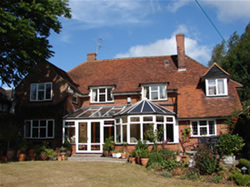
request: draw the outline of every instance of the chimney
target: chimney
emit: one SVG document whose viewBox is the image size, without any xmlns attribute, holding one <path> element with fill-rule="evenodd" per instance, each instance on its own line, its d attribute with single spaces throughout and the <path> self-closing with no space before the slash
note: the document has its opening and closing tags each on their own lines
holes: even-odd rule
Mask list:
<svg viewBox="0 0 250 187">
<path fill-rule="evenodd" d="M 90 53 L 88 53 L 87 56 L 87 61 L 95 61 L 96 59 L 96 53 L 92 52 Z"/>
<path fill-rule="evenodd" d="M 177 60 L 178 71 L 186 71 L 185 53 L 184 38 L 184 34 L 178 34 L 176 35 L 177 51 L 177 55 L 178 59 Z"/>
</svg>

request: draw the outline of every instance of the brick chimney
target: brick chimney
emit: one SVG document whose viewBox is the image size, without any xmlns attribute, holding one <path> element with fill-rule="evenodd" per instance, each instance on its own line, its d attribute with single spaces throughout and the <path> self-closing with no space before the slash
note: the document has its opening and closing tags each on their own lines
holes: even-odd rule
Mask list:
<svg viewBox="0 0 250 187">
<path fill-rule="evenodd" d="M 88 53 L 87 56 L 87 61 L 95 61 L 96 59 L 96 53 L 92 52 L 90 53 Z"/>
<path fill-rule="evenodd" d="M 178 62 L 177 60 L 178 67 L 178 71 L 185 71 L 186 69 L 185 54 L 184 36 L 184 34 L 177 34 L 176 36 L 177 50 Z"/>
</svg>

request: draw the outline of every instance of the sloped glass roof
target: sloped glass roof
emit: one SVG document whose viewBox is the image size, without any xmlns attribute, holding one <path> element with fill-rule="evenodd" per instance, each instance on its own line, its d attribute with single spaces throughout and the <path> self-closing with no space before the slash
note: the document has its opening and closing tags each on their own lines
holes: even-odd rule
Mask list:
<svg viewBox="0 0 250 187">
<path fill-rule="evenodd" d="M 115 115 L 115 116 L 130 115 L 135 115 L 152 114 L 169 115 L 175 115 L 175 113 L 163 107 L 158 104 L 152 102 L 148 100 L 143 100 L 135 104 L 130 106 L 116 114 Z"/>
</svg>

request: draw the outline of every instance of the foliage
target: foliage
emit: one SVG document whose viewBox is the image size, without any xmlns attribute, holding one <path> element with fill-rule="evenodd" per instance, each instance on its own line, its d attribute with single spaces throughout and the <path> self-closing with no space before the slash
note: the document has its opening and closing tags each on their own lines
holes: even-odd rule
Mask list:
<svg viewBox="0 0 250 187">
<path fill-rule="evenodd" d="M 185 178 L 192 179 L 196 179 L 200 178 L 199 170 L 196 168 L 187 168 L 185 171 L 184 179 Z"/>
<path fill-rule="evenodd" d="M 26 153 L 27 149 L 28 149 L 28 145 L 26 139 L 23 138 L 19 146 L 20 152 L 21 153 Z"/>
<path fill-rule="evenodd" d="M 152 152 L 151 152 L 149 156 L 149 160 L 148 161 L 147 166 L 149 166 L 155 163 L 158 163 L 160 166 L 161 164 L 163 160 L 163 159 L 160 153 L 158 152 L 154 152 L 156 151 Z"/>
<path fill-rule="evenodd" d="M 52 158 L 57 156 L 57 152 L 52 149 L 48 148 L 44 150 L 45 154 L 49 157 Z"/>
<path fill-rule="evenodd" d="M 238 171 L 234 171 L 230 176 L 231 180 L 234 180 L 238 185 L 245 186 L 249 186 L 250 184 L 250 175 L 245 174 L 245 175 L 242 174 Z"/>
<path fill-rule="evenodd" d="M 159 152 L 161 155 L 164 161 L 165 160 L 171 159 L 175 160 L 176 159 L 176 155 L 175 151 L 171 151 L 173 150 L 163 148 L 163 150 L 162 148 Z"/>
<path fill-rule="evenodd" d="M 50 50 L 51 46 L 48 40 L 51 28 L 54 32 L 59 33 L 62 27 L 62 26 L 58 19 L 61 15 L 69 19 L 71 16 L 67 0 L 44 0 L 28 1 L 18 0 L 14 1 L 8 0 L 6 1 L 0 1 L 0 63 L 0 73 L 2 84 L 5 83 L 9 85 L 13 83 L 16 86 L 20 81 L 36 64 L 45 62 L 48 58 L 52 57 L 54 52 Z"/>
<path fill-rule="evenodd" d="M 136 154 L 137 156 L 141 156 L 143 150 L 148 150 L 148 145 L 143 143 L 141 140 L 139 140 L 135 147 L 136 149 Z"/>
<path fill-rule="evenodd" d="M 177 160 L 170 159 L 168 160 L 163 160 L 161 163 L 163 169 L 168 169 L 166 170 L 171 171 L 175 168 L 179 166 L 179 163 L 175 161 Z"/>
<path fill-rule="evenodd" d="M 240 159 L 239 162 L 239 166 L 240 168 L 244 166 L 248 168 L 248 174 L 250 174 L 250 161 L 245 159 Z"/>
<path fill-rule="evenodd" d="M 200 148 L 198 149 L 196 154 L 195 157 L 196 168 L 198 168 L 201 175 L 202 174 L 211 174 L 216 171 L 217 162 L 213 153 L 209 148 L 205 147 L 206 148 Z"/>
<path fill-rule="evenodd" d="M 103 150 L 105 151 L 109 151 L 114 150 L 114 145 L 115 145 L 113 140 L 113 136 L 110 137 L 105 139 L 105 142 L 103 146 Z"/>
<path fill-rule="evenodd" d="M 120 150 L 115 150 L 114 153 L 120 153 Z"/>
<path fill-rule="evenodd" d="M 70 142 L 69 142 L 67 138 L 66 138 L 64 142 L 63 147 L 65 147 L 67 151 L 72 151 L 72 146 Z"/>
<path fill-rule="evenodd" d="M 47 148 L 49 148 L 49 143 L 45 141 L 43 142 L 42 143 L 40 147 L 40 151 L 38 152 L 42 153 L 45 153 Z"/>
<path fill-rule="evenodd" d="M 212 179 L 213 184 L 214 183 L 219 183 L 220 181 L 223 177 L 218 175 L 216 176 Z"/>
<path fill-rule="evenodd" d="M 215 146 L 217 151 L 222 155 L 230 155 L 235 154 L 241 150 L 244 145 L 243 140 L 243 138 L 235 134 L 236 135 L 228 133 L 226 134 L 222 134 L 219 138 Z"/>
<path fill-rule="evenodd" d="M 141 151 L 141 158 L 149 158 L 149 150 L 147 149 L 145 149 Z"/>
<path fill-rule="evenodd" d="M 164 171 L 163 170 L 162 175 L 167 178 L 172 178 L 173 176 L 170 172 L 166 171 Z"/>
<path fill-rule="evenodd" d="M 191 132 L 191 128 L 189 127 L 186 128 L 185 127 L 182 133 L 184 141 L 186 141 L 186 139 L 189 135 L 190 137 Z"/>
<path fill-rule="evenodd" d="M 150 141 L 151 142 L 156 143 L 158 140 L 158 142 L 162 141 L 163 134 L 164 132 L 163 133 L 163 128 L 161 128 L 154 130 L 154 125 L 150 125 L 148 130 L 145 131 L 144 134 L 145 139 Z"/>
<path fill-rule="evenodd" d="M 215 46 L 212 53 L 212 57 L 209 63 L 210 67 L 214 61 L 218 62 L 219 65 L 229 73 L 232 75 L 232 79 L 244 85 L 243 89 L 241 90 L 239 94 L 241 99 L 241 101 L 245 101 L 250 100 L 250 78 L 249 74 L 250 68 L 250 62 L 249 64 L 250 58 L 249 52 L 250 50 L 250 24 L 249 22 L 245 29 L 245 33 L 243 33 L 240 37 L 235 31 L 231 36 L 228 41 L 230 48 L 227 47 L 224 42 Z"/>
</svg>

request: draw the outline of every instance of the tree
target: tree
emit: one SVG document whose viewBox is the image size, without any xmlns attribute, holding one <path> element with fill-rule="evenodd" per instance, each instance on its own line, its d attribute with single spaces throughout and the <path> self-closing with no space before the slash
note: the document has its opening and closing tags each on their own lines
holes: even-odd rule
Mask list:
<svg viewBox="0 0 250 187">
<path fill-rule="evenodd" d="M 71 18 L 70 10 L 67 0 L 4 0 L 0 2 L 0 75 L 2 84 L 14 84 L 15 87 L 20 81 L 33 67 L 39 63 L 46 63 L 48 58 L 52 57 L 54 52 L 50 50 L 51 46 L 48 40 L 51 28 L 55 33 L 60 33 L 62 26 L 58 19 L 61 15 L 67 18 Z"/>
<path fill-rule="evenodd" d="M 240 37 L 235 31 L 233 34 L 229 39 L 227 43 L 228 43 L 229 47 L 227 47 L 222 43 L 215 46 L 213 50 L 211 60 L 209 61 L 209 65 L 212 65 L 212 61 L 216 61 L 219 65 L 229 73 L 232 75 L 232 79 L 240 83 L 244 86 L 242 90 L 241 90 L 239 94 L 242 102 L 244 101 L 245 102 L 250 100 L 250 77 L 248 73 L 250 70 L 250 57 L 249 53 L 250 49 L 250 22 L 246 27 L 245 32 Z"/>
</svg>

